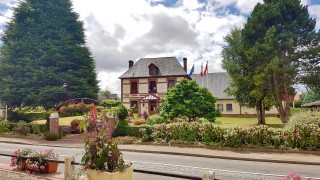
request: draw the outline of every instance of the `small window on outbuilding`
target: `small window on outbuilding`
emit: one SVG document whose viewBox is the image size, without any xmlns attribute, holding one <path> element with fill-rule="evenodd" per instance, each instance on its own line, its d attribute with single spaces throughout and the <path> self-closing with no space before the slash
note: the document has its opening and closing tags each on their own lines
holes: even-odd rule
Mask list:
<svg viewBox="0 0 320 180">
<path fill-rule="evenodd" d="M 155 65 L 152 63 L 148 66 L 149 68 L 149 75 L 151 76 L 155 76 L 159 75 L 159 68 Z"/>
<path fill-rule="evenodd" d="M 232 110 L 232 104 L 226 104 L 226 110 L 227 112 L 231 112 Z"/>
<path fill-rule="evenodd" d="M 223 112 L 223 104 L 217 104 L 217 109 L 221 112 Z"/>
</svg>

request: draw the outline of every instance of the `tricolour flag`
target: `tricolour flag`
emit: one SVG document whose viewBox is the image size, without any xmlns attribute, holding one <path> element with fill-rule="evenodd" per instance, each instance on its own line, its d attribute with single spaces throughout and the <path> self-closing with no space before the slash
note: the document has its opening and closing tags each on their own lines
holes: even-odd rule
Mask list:
<svg viewBox="0 0 320 180">
<path fill-rule="evenodd" d="M 194 63 L 188 75 L 189 79 L 193 73 L 194 75 Z"/>
<path fill-rule="evenodd" d="M 203 75 L 203 76 L 207 76 L 206 75 L 208 72 L 208 60 L 204 70 Z"/>
</svg>

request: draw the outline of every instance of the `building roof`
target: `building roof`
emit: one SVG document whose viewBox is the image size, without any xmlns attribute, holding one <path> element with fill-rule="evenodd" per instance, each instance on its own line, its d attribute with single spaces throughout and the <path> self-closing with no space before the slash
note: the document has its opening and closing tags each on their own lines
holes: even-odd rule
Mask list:
<svg viewBox="0 0 320 180">
<path fill-rule="evenodd" d="M 187 71 L 186 73 L 184 69 L 179 62 L 176 57 L 160 57 L 156 58 L 141 58 L 130 68 L 122 75 L 119 77 L 120 79 L 124 78 L 128 78 L 149 77 L 155 77 L 153 76 L 149 75 L 149 64 L 153 64 L 159 68 L 159 72 L 158 76 L 187 76 Z"/>
<path fill-rule="evenodd" d="M 201 87 L 202 83 L 202 79 L 203 81 L 203 86 L 208 88 L 208 89 L 212 94 L 214 96 L 218 98 L 219 99 L 234 99 L 234 97 L 232 96 L 227 96 L 226 91 L 229 86 L 230 80 L 230 79 L 227 73 L 225 72 L 221 72 L 217 73 L 208 73 L 205 77 L 201 78 L 200 74 L 195 74 L 190 77 L 198 83 Z M 208 86 L 207 83 L 207 79 L 208 81 Z"/>
<path fill-rule="evenodd" d="M 320 101 L 314 101 L 316 102 L 307 103 L 300 106 L 302 107 L 320 107 Z"/>
<path fill-rule="evenodd" d="M 161 99 L 157 96 L 150 94 L 148 95 L 147 95 L 139 100 L 143 101 L 155 100 L 159 100 Z"/>
</svg>

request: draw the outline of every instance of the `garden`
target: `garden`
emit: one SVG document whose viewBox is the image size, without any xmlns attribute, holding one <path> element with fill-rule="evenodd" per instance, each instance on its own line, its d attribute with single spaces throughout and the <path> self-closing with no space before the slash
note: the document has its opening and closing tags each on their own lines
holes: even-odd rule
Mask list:
<svg viewBox="0 0 320 180">
<path fill-rule="evenodd" d="M 199 145 L 210 146 L 239 147 L 250 147 L 280 149 L 292 149 L 315 150 L 320 148 L 320 131 L 319 127 L 320 123 L 319 119 L 320 115 L 319 111 L 302 110 L 294 113 L 287 124 L 282 124 L 280 119 L 276 117 L 266 117 L 267 125 L 262 125 L 256 126 L 256 118 L 228 117 L 219 117 L 213 122 L 199 120 L 191 121 L 186 117 L 182 116 L 168 120 L 158 114 L 150 116 L 144 116 L 143 114 L 139 117 L 128 117 L 131 111 L 121 105 L 117 104 L 113 107 L 97 106 L 97 110 L 100 116 L 104 114 L 117 117 L 117 124 L 113 135 L 116 141 L 120 143 L 161 143 Z M 60 129 L 59 135 L 48 132 L 48 124 L 44 114 L 49 114 L 53 110 L 44 111 L 43 108 L 37 107 L 34 113 L 33 109 L 24 107 L 13 111 L 13 115 L 9 116 L 19 119 L 14 121 L 0 121 L 0 136 L 27 136 L 39 138 L 44 138 L 48 140 L 57 140 L 66 134 L 61 130 L 66 127 L 74 129 L 73 133 L 82 133 L 81 124 L 84 123 L 89 111 L 94 105 L 81 103 L 63 106 L 59 109 L 61 118 L 59 119 Z"/>
</svg>

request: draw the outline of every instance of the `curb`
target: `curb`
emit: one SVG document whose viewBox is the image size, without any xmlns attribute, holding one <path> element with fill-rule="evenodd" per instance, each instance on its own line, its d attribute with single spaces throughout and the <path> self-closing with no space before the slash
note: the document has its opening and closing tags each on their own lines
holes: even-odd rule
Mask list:
<svg viewBox="0 0 320 180">
<path fill-rule="evenodd" d="M 154 153 L 159 154 L 166 154 L 175 155 L 188 156 L 195 157 L 212 158 L 219 159 L 236 160 L 244 161 L 261 162 L 268 162 L 275 163 L 292 164 L 311 165 L 315 165 L 320 166 L 320 162 L 310 162 L 283 160 L 274 160 L 268 159 L 250 158 L 235 157 L 229 156 L 221 156 L 211 155 L 193 154 L 184 153 L 174 152 L 166 152 L 160 151 L 144 150 L 140 150 L 124 149 L 118 148 L 122 150 L 120 151 L 133 152 Z"/>
<path fill-rule="evenodd" d="M 174 155 L 187 156 L 194 157 L 213 158 L 219 159 L 236 160 L 244 161 L 261 162 L 279 163 L 286 164 L 294 164 L 309 165 L 313 165 L 320 166 L 320 162 L 313 162 L 301 161 L 281 160 L 264 159 L 254 158 L 237 157 L 229 156 L 221 156 L 213 155 L 199 154 L 185 153 L 175 152 L 165 151 L 145 150 L 134 150 L 132 149 L 118 148 L 122 151 L 129 152 L 146 153 L 165 154 Z M 79 146 L 69 146 L 71 145 L 66 146 L 62 145 L 42 144 L 41 143 L 37 144 L 24 142 L 16 142 L 4 141 L 0 140 L 0 142 L 5 143 L 15 144 L 34 145 L 42 146 L 55 147 L 75 148 L 79 148 Z"/>
</svg>

